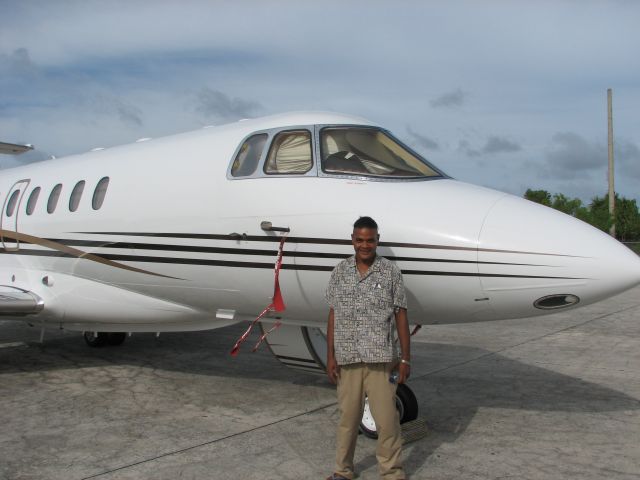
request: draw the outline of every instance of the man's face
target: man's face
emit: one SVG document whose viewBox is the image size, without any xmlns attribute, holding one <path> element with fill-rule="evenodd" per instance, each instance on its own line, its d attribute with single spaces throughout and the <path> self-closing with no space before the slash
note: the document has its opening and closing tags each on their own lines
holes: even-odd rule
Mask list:
<svg viewBox="0 0 640 480">
<path fill-rule="evenodd" d="M 376 250 L 379 239 L 379 235 L 377 229 L 365 228 L 357 228 L 353 230 L 352 237 L 352 243 L 354 247 L 356 258 L 358 261 L 369 262 L 373 261 L 376 255 Z"/>
</svg>

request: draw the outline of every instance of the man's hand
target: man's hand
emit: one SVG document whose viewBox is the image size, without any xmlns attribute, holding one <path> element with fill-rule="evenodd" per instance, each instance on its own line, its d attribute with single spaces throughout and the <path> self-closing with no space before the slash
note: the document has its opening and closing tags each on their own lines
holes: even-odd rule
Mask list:
<svg viewBox="0 0 640 480">
<path fill-rule="evenodd" d="M 337 384 L 340 372 L 340 368 L 336 361 L 334 346 L 334 309 L 330 307 L 327 325 L 327 374 L 332 384 Z"/>
<path fill-rule="evenodd" d="M 398 308 L 395 313 L 396 325 L 398 334 L 398 338 L 400 342 L 400 349 L 402 353 L 402 357 L 407 363 L 399 362 L 396 366 L 398 373 L 398 384 L 402 384 L 406 382 L 410 375 L 410 365 L 408 362 L 410 361 L 410 337 L 407 310 L 404 308 Z"/>
<path fill-rule="evenodd" d="M 334 357 L 330 356 L 327 361 L 327 374 L 331 383 L 336 384 L 339 378 L 340 371 L 340 367 L 337 363 Z"/>
<path fill-rule="evenodd" d="M 398 384 L 404 384 L 408 379 L 410 375 L 410 365 L 405 363 L 400 362 L 398 365 Z"/>
</svg>

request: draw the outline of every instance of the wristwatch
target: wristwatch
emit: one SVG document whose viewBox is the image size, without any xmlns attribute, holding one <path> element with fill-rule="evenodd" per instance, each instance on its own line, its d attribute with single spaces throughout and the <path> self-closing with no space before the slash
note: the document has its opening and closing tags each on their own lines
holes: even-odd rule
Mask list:
<svg viewBox="0 0 640 480">
<path fill-rule="evenodd" d="M 400 363 L 405 364 L 409 366 L 411 365 L 410 361 L 403 359 L 402 360 L 401 358 Z"/>
</svg>

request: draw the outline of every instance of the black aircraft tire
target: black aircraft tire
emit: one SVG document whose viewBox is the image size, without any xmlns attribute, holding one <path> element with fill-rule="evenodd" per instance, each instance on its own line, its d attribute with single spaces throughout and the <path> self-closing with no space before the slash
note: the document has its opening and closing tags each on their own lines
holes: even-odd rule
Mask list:
<svg viewBox="0 0 640 480">
<path fill-rule="evenodd" d="M 417 400 L 411 389 L 405 384 L 398 385 L 396 396 L 399 399 L 403 406 L 403 415 L 400 420 L 400 424 L 415 420 L 418 416 L 418 409 L 419 409 Z"/>
<path fill-rule="evenodd" d="M 418 404 L 415 396 L 409 387 L 405 383 L 397 386 L 396 397 L 396 406 L 400 415 L 400 424 L 416 419 L 418 415 Z M 369 416 L 367 419 L 367 413 L 368 405 L 365 403 L 365 412 L 363 416 L 363 419 L 360 424 L 360 431 L 369 438 L 376 439 L 378 436 L 375 424 L 369 412 Z"/>
<path fill-rule="evenodd" d="M 113 346 L 118 346 L 122 344 L 123 344 L 126 339 L 127 335 L 125 332 L 111 332 L 109 333 L 108 334 L 107 341 L 108 345 Z"/>
<path fill-rule="evenodd" d="M 92 332 L 86 331 L 83 336 L 86 343 L 91 347 L 102 347 L 106 345 L 108 341 L 108 334 L 105 332 Z"/>
</svg>

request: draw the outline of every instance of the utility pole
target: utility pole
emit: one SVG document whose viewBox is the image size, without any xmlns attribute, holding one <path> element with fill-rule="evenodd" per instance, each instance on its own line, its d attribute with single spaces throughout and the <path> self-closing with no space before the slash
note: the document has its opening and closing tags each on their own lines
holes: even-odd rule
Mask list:
<svg viewBox="0 0 640 480">
<path fill-rule="evenodd" d="M 613 138 L 612 109 L 612 90 L 610 87 L 607 91 L 608 115 L 608 185 L 609 207 L 609 212 L 613 222 L 610 229 L 610 235 L 614 237 L 616 233 L 614 216 L 615 210 L 614 170 L 614 161 Z"/>
</svg>

